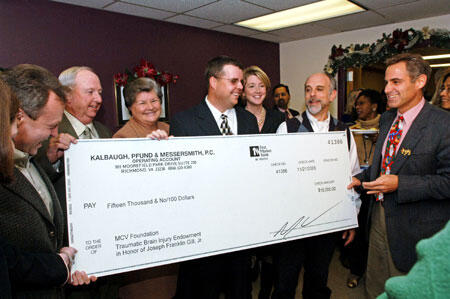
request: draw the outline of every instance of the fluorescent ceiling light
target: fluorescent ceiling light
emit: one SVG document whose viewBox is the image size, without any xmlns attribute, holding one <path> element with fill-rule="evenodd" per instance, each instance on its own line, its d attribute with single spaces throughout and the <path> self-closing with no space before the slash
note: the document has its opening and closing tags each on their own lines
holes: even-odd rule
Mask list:
<svg viewBox="0 0 450 299">
<path fill-rule="evenodd" d="M 445 63 L 441 64 L 434 64 L 430 65 L 430 67 L 435 68 L 446 67 L 450 67 L 450 63 Z"/>
<path fill-rule="evenodd" d="M 441 59 L 450 58 L 450 54 L 440 54 L 442 55 L 437 55 L 423 56 L 423 59 L 426 60 L 432 60 Z"/>
<path fill-rule="evenodd" d="M 366 10 L 346 0 L 324 0 L 321 1 L 298 7 L 255 18 L 235 23 L 238 25 L 262 31 L 268 31 L 312 22 L 363 11 Z"/>
</svg>

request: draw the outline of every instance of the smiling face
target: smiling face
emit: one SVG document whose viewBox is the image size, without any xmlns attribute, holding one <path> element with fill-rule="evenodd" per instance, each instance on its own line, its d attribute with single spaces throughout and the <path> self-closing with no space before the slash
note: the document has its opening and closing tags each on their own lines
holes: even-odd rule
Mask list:
<svg viewBox="0 0 450 299">
<path fill-rule="evenodd" d="M 209 78 L 209 83 L 210 85 L 208 95 L 208 99 L 218 110 L 222 112 L 226 110 L 234 107 L 238 102 L 239 96 L 241 95 L 243 88 L 243 71 L 238 67 L 234 65 L 225 65 L 220 73 L 215 77 L 213 76 Z"/>
<path fill-rule="evenodd" d="M 75 81 L 75 85 L 72 87 L 70 92 L 67 96 L 66 110 L 74 116 L 84 124 L 88 124 L 92 122 L 100 108 L 102 103 L 102 96 L 101 98 L 102 88 L 98 76 L 89 70 L 81 70 L 77 75 Z"/>
<path fill-rule="evenodd" d="M 153 89 L 152 91 L 148 92 L 141 92 L 137 94 L 136 99 L 132 105 L 131 104 L 130 110 L 134 118 L 140 123 L 151 126 L 155 125 L 159 118 L 161 113 L 161 101 Z"/>
<path fill-rule="evenodd" d="M 441 103 L 440 104 L 442 109 L 450 110 L 450 75 L 444 82 L 442 88 L 442 92 L 441 90 L 440 95 Z"/>
<path fill-rule="evenodd" d="M 319 119 L 322 120 L 327 117 L 330 103 L 335 99 L 336 95 L 336 91 L 331 89 L 331 83 L 329 78 L 325 74 L 319 73 L 310 76 L 307 80 L 305 84 L 305 100 L 308 111 L 314 116 Z"/>
<path fill-rule="evenodd" d="M 39 115 L 35 120 L 30 117 L 21 109 L 17 115 L 17 134 L 14 138 L 15 147 L 20 150 L 31 155 L 35 155 L 41 146 L 43 141 L 47 140 L 51 136 L 56 137 L 58 133 L 58 125 L 62 118 L 64 108 L 64 104 L 54 92 L 50 91 L 48 100 L 45 106 L 40 110 Z"/>
<path fill-rule="evenodd" d="M 355 105 L 356 110 L 358 117 L 358 119 L 363 120 L 369 120 L 375 117 L 376 115 L 377 104 L 372 104 L 369 98 L 365 96 L 361 96 L 356 100 Z"/>
<path fill-rule="evenodd" d="M 421 75 L 413 82 L 406 67 L 406 62 L 401 61 L 386 68 L 385 79 L 386 82 L 385 91 L 387 98 L 387 103 L 390 108 L 397 108 L 400 113 L 404 113 L 419 103 L 422 98 L 422 89 L 426 83 L 426 75 Z"/>
<path fill-rule="evenodd" d="M 263 105 L 262 104 L 266 96 L 266 87 L 262 81 L 255 75 L 251 75 L 247 77 L 243 94 L 249 104 L 257 106 Z"/>
</svg>

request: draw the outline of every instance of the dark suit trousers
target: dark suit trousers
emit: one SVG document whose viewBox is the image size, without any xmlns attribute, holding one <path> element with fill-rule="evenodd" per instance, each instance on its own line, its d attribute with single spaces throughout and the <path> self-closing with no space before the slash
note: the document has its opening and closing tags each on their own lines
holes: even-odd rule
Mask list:
<svg viewBox="0 0 450 299">
<path fill-rule="evenodd" d="M 358 216 L 358 220 L 359 226 L 356 230 L 355 240 L 347 246 L 342 249 L 348 256 L 349 264 L 351 273 L 361 277 L 365 273 L 367 264 L 368 245 L 367 226 L 368 209 L 369 205 L 369 201 L 372 200 L 371 195 L 363 194 L 361 196 L 362 204 Z"/>
<path fill-rule="evenodd" d="M 184 262 L 180 264 L 177 287 L 176 299 L 192 299 L 196 298 L 209 299 L 218 299 L 221 292 L 225 292 L 225 298 L 229 299 L 251 299 L 250 254 L 246 251 L 240 251 Z"/>
<path fill-rule="evenodd" d="M 2 247 L 0 247 L 0 298 L 8 299 L 12 298 L 11 292 L 11 288 L 9 278 L 9 270 L 6 257 L 4 254 Z"/>
<path fill-rule="evenodd" d="M 280 244 L 275 263 L 276 273 L 275 289 L 272 295 L 272 299 L 294 299 L 301 269 L 304 265 L 304 279 L 302 295 L 304 299 L 312 298 L 317 299 L 330 297 L 331 291 L 327 286 L 328 270 L 338 237 L 340 233 L 332 233 L 303 239 Z"/>
</svg>

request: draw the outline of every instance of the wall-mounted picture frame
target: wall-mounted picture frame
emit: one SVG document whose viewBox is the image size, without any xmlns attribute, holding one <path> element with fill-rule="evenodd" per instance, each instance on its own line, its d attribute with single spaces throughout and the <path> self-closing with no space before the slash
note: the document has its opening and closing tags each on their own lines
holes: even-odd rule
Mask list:
<svg viewBox="0 0 450 299">
<path fill-rule="evenodd" d="M 114 84 L 115 91 L 116 107 L 118 123 L 119 126 L 123 126 L 131 117 L 131 116 L 125 104 L 125 100 L 123 94 L 124 87 L 116 84 Z M 167 122 L 169 121 L 169 116 L 168 103 L 169 99 L 168 86 L 161 86 L 162 97 L 161 100 L 161 114 L 159 120 Z"/>
</svg>

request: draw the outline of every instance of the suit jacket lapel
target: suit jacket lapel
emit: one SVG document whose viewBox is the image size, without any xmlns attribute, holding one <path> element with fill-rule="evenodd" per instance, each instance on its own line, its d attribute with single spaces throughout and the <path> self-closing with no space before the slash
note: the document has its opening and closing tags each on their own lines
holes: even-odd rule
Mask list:
<svg viewBox="0 0 450 299">
<path fill-rule="evenodd" d="M 199 123 L 198 121 L 199 126 L 205 135 L 221 135 L 221 133 L 219 129 L 212 113 L 208 107 L 205 101 L 202 101 L 200 105 L 198 107 L 198 112 L 197 116 L 199 119 Z"/>
<path fill-rule="evenodd" d="M 422 131 L 426 126 L 429 119 L 427 119 L 428 115 L 428 112 L 430 108 L 429 104 L 425 103 L 425 105 L 419 113 L 409 129 L 398 150 L 396 155 L 391 169 L 391 173 L 397 174 L 405 162 L 409 159 L 410 155 L 403 153 L 405 150 L 409 153 L 413 152 L 415 147 L 420 139 L 422 138 Z"/>
<path fill-rule="evenodd" d="M 59 133 L 64 132 L 62 133 L 67 133 L 78 139 L 78 136 L 75 131 L 73 127 L 68 119 L 64 113 L 60 124 L 58 129 Z"/>
<path fill-rule="evenodd" d="M 110 132 L 105 126 L 100 123 L 96 121 L 93 121 L 93 125 L 99 136 L 99 138 L 110 138 L 112 137 Z"/>
<path fill-rule="evenodd" d="M 314 131 L 310 122 L 306 113 L 306 111 L 302 113 L 302 125 L 310 132 L 314 132 Z"/>
<path fill-rule="evenodd" d="M 237 135 L 242 134 L 246 134 L 246 133 L 248 130 L 246 123 L 244 119 L 245 115 L 244 117 L 243 111 L 242 111 L 237 107 L 235 107 L 237 123 L 237 131 L 236 133 Z"/>
<path fill-rule="evenodd" d="M 21 197 L 31 205 L 46 219 L 51 223 L 54 223 L 45 205 L 37 191 L 24 175 L 16 168 L 14 168 L 14 174 L 15 180 L 10 184 L 3 186 Z M 48 191 L 53 191 L 52 187 L 51 190 Z M 49 193 L 53 196 L 51 192 Z M 48 185 L 46 181 L 47 187 Z"/>
<path fill-rule="evenodd" d="M 53 222 L 54 224 L 57 228 L 64 227 L 65 220 L 63 218 L 63 212 L 58 199 L 58 196 L 53 186 L 53 184 L 49 178 L 46 174 L 44 169 L 37 163 L 33 162 L 35 166 L 39 172 L 42 178 L 45 183 L 53 202 L 53 211 L 54 213 L 53 218 Z M 57 240 L 62 240 L 62 234 L 63 234 L 62 230 L 58 230 L 58 233 L 62 233 L 59 239 Z"/>
</svg>

